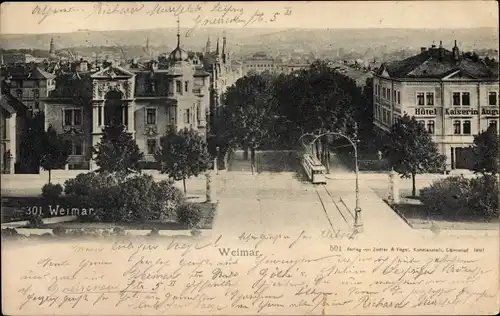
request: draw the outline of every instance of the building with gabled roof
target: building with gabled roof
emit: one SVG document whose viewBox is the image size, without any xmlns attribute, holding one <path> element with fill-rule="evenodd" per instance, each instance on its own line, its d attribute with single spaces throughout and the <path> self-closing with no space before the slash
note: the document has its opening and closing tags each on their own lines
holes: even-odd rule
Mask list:
<svg viewBox="0 0 500 316">
<path fill-rule="evenodd" d="M 26 106 L 9 93 L 8 89 L 3 89 L 6 84 L 2 79 L 2 93 L 0 96 L 0 167 L 1 173 L 15 173 L 15 166 L 20 160 L 20 146 L 25 128 L 26 116 L 28 112 Z"/>
<path fill-rule="evenodd" d="M 456 42 L 451 50 L 444 48 L 441 41 L 440 46 L 422 47 L 419 54 L 402 60 L 385 63 L 374 73 L 374 124 L 380 132 L 389 132 L 392 124 L 405 114 L 416 117 L 426 128 L 437 144 L 442 154 L 447 155 L 447 169 L 460 169 L 469 168 L 474 160 L 470 146 L 473 142 L 473 136 L 493 125 L 498 129 L 499 121 L 499 70 L 497 61 L 489 58 L 482 59 L 473 53 L 461 53 Z"/>
</svg>

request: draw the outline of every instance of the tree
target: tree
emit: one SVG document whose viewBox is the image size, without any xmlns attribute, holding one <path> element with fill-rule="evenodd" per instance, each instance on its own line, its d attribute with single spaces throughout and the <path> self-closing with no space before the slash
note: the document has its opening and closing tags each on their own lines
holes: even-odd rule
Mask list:
<svg viewBox="0 0 500 316">
<path fill-rule="evenodd" d="M 40 164 L 43 169 L 49 171 L 49 178 L 48 182 L 51 183 L 51 171 L 55 169 L 59 169 L 64 168 L 68 160 L 70 152 L 70 147 L 69 142 L 62 137 L 62 135 L 59 135 L 53 127 L 49 125 L 47 132 L 44 132 L 42 145 L 43 143 L 42 151 L 40 157 Z"/>
<path fill-rule="evenodd" d="M 498 149 L 499 143 L 499 137 L 498 132 L 495 126 L 491 125 L 488 129 L 484 131 L 479 134 L 474 136 L 473 151 L 476 157 L 473 169 L 476 172 L 485 174 L 490 173 L 494 174 L 498 173 L 499 167 L 499 153 Z"/>
<path fill-rule="evenodd" d="M 353 80 L 342 74 L 336 72 L 324 62 L 316 61 L 309 68 L 287 75 L 280 75 L 275 82 L 275 98 L 279 108 L 280 115 L 286 118 L 305 133 L 323 133 L 329 131 L 347 134 L 349 130 L 353 130 L 356 112 L 365 103 L 361 91 Z M 328 152 L 325 147 L 329 137 L 324 137 L 316 142 L 316 153 L 319 158 L 325 158 Z"/>
<path fill-rule="evenodd" d="M 422 173 L 429 172 L 444 168 L 445 159 L 444 155 L 439 154 L 437 146 L 433 141 L 431 137 L 422 124 L 416 121 L 415 117 L 411 117 L 404 115 L 401 119 L 393 125 L 389 136 L 389 140 L 384 149 L 385 155 L 394 170 L 400 174 L 404 178 L 412 178 L 412 197 L 416 196 L 415 176 Z"/>
<path fill-rule="evenodd" d="M 117 172 L 126 174 L 140 171 L 139 161 L 143 158 L 143 154 L 136 143 L 131 134 L 127 133 L 124 125 L 109 125 L 104 128 L 102 137 L 100 141 L 94 148 L 95 158 L 96 164 L 100 167 L 99 171 Z"/>
<path fill-rule="evenodd" d="M 22 157 L 21 164 L 21 168 L 24 172 L 33 173 L 37 173 L 39 172 L 41 156 L 43 149 L 43 141 L 45 133 L 44 124 L 44 114 L 42 112 L 31 117 L 28 115 L 26 124 L 27 128 L 20 145 L 20 157 Z"/>
<path fill-rule="evenodd" d="M 240 78 L 234 86 L 229 87 L 225 96 L 226 105 L 223 111 L 223 125 L 220 131 L 229 142 L 240 145 L 244 150 L 246 160 L 249 148 L 251 151 L 251 158 L 252 168 L 255 164 L 255 149 L 268 139 L 273 126 L 274 115 L 273 96 L 273 76 L 269 74 L 256 74 Z"/>
<path fill-rule="evenodd" d="M 171 128 L 162 138 L 161 136 L 160 145 L 155 154 L 155 160 L 159 162 L 161 167 L 160 171 L 169 175 L 169 177 L 177 181 L 183 180 L 184 193 L 186 193 L 186 185 L 185 180 L 192 176 L 196 176 L 210 168 L 212 159 L 208 152 L 206 143 L 199 133 L 191 129 L 186 128 L 178 132 Z"/>
</svg>

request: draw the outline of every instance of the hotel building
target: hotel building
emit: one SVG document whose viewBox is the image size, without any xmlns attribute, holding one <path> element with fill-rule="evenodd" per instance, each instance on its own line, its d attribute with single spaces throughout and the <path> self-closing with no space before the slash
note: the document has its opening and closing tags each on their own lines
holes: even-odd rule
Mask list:
<svg viewBox="0 0 500 316">
<path fill-rule="evenodd" d="M 444 48 L 441 41 L 440 47 L 421 48 L 420 54 L 398 61 L 383 64 L 375 74 L 373 79 L 374 95 L 374 124 L 381 133 L 389 132 L 392 124 L 405 114 L 413 116 L 425 126 L 440 150 L 447 158 L 447 169 L 467 169 L 473 164 L 474 158 L 470 147 L 473 143 L 473 136 L 493 125 L 498 129 L 499 121 L 499 81 L 498 62 L 492 59 L 479 59 L 477 55 L 468 53 L 461 54 L 455 40 L 455 44 L 451 51 Z"/>
</svg>

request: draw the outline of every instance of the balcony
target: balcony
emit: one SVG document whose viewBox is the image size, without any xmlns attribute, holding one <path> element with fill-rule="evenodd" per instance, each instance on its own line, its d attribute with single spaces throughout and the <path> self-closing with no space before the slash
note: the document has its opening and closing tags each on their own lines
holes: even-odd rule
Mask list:
<svg viewBox="0 0 500 316">
<path fill-rule="evenodd" d="M 193 88 L 192 92 L 194 93 L 192 94 L 200 95 L 204 95 L 204 92 L 202 88 Z"/>
</svg>

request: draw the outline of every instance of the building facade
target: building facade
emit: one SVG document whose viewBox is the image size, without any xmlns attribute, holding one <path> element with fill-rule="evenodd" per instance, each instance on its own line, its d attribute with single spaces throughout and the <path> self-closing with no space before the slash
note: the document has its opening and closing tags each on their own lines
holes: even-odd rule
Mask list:
<svg viewBox="0 0 500 316">
<path fill-rule="evenodd" d="M 242 61 L 243 67 L 243 73 L 246 74 L 253 72 L 258 73 L 267 72 L 281 74 L 288 74 L 298 70 L 305 69 L 309 67 L 311 63 L 309 60 L 307 60 L 296 58 L 276 58 L 269 56 L 263 52 L 257 52 L 253 56 Z"/>
<path fill-rule="evenodd" d="M 26 126 L 25 125 L 27 112 L 27 108 L 20 102 L 6 91 L 2 89 L 2 93 L 0 97 L 0 169 L 1 173 L 6 174 L 15 173 L 15 165 L 19 163 L 20 159 L 20 146 Z M 2 81 L 2 88 L 4 88 L 4 84 Z"/>
<path fill-rule="evenodd" d="M 421 53 L 403 60 L 383 64 L 375 74 L 373 79 L 374 103 L 374 125 L 382 132 L 389 132 L 392 124 L 405 114 L 413 116 L 424 125 L 438 146 L 440 152 L 447 157 L 447 170 L 470 168 L 474 158 L 470 147 L 473 143 L 473 136 L 485 130 L 491 125 L 499 126 L 499 87 L 498 62 L 490 59 L 482 60 L 470 53 L 461 54 L 455 40 L 455 45 L 451 51 L 444 48 L 441 43 L 439 47 L 433 45 L 429 48 L 421 48 Z"/>
<path fill-rule="evenodd" d="M 45 129 L 51 126 L 66 137 L 71 143 L 71 152 L 68 164 L 68 169 L 96 169 L 93 159 L 93 148 L 100 140 L 105 126 L 112 123 L 121 123 L 134 138 L 140 149 L 144 154 L 143 168 L 154 167 L 154 153 L 159 144 L 160 139 L 170 127 L 179 130 L 185 128 L 193 128 L 206 138 L 213 111 L 217 111 L 222 104 L 221 97 L 227 87 L 235 82 L 238 77 L 229 66 L 230 60 L 224 36 L 222 51 L 217 48 L 215 52 L 190 55 L 181 47 L 180 35 L 178 32 L 176 48 L 169 54 L 160 55 L 157 60 L 135 61 L 120 65 L 112 61 L 92 62 L 84 60 L 74 61 L 66 66 L 60 65 L 49 72 L 43 69 L 44 65 L 7 70 L 5 77 L 9 78 L 9 93 L 28 107 L 32 113 L 44 113 Z"/>
</svg>

